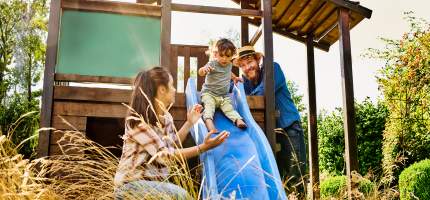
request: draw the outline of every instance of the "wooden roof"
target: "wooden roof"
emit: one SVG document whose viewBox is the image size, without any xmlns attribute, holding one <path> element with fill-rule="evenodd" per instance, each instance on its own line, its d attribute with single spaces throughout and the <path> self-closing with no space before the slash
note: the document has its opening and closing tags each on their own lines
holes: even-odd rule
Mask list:
<svg viewBox="0 0 430 200">
<path fill-rule="evenodd" d="M 339 31 L 337 27 L 337 14 L 338 16 L 337 8 L 344 7 L 351 10 L 351 24 L 350 29 L 354 28 L 355 26 L 365 18 L 371 18 L 372 11 L 364 7 L 359 5 L 359 2 L 354 2 L 346 0 L 272 0 L 273 13 L 272 17 L 273 25 L 273 31 L 287 37 L 304 43 L 307 35 L 312 33 L 314 35 L 315 47 L 328 51 L 329 47 L 339 39 Z M 250 6 L 254 9 L 261 9 L 260 4 L 261 0 L 249 0 Z M 257 19 L 251 19 L 251 23 L 258 26 L 261 24 L 261 19 L 255 18 Z M 241 0 L 231 0 L 239 4 Z"/>
<path fill-rule="evenodd" d="M 346 0 L 272 0 L 272 13 L 273 31 L 281 35 L 300 42 L 305 43 L 307 35 L 313 34 L 314 40 L 314 46 L 323 50 L 328 51 L 331 45 L 335 43 L 339 38 L 339 31 L 337 26 L 338 20 L 337 16 L 338 14 L 338 8 L 343 7 L 350 10 L 351 24 L 350 29 L 354 28 L 359 23 L 365 18 L 370 18 L 372 14 L 371 10 L 362 6 L 357 2 Z M 250 3 L 248 9 L 262 10 L 260 4 L 261 0 L 246 0 Z M 249 22 L 259 27 L 261 23 L 261 18 L 257 17 L 255 18 L 249 18 Z M 153 3 L 158 1 L 156 0 L 138 0 L 138 2 L 145 3 Z M 240 0 L 230 0 L 240 5 Z"/>
</svg>

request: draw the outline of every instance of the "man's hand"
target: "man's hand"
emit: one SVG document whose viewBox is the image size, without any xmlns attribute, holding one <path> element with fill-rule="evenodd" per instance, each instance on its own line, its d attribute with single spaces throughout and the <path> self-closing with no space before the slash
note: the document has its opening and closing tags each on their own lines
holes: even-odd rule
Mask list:
<svg viewBox="0 0 430 200">
<path fill-rule="evenodd" d="M 240 77 L 233 77 L 233 81 L 235 85 L 239 82 L 243 82 L 243 79 Z"/>
</svg>

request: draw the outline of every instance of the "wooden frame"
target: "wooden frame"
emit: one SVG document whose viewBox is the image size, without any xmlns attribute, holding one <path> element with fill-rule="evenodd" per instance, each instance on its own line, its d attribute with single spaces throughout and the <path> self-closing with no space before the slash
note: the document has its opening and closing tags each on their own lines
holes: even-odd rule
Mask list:
<svg viewBox="0 0 430 200">
<path fill-rule="evenodd" d="M 122 2 L 102 1 L 75 0 L 57 0 L 61 1 L 61 5 L 62 9 L 90 11 L 113 13 L 129 15 L 145 16 L 149 16 L 160 17 L 161 15 L 161 7 L 156 5 L 150 5 L 131 3 Z"/>
<path fill-rule="evenodd" d="M 57 50 L 58 46 L 59 30 L 61 10 L 61 1 L 51 1 L 48 31 L 47 45 L 45 66 L 43 87 L 42 102 L 42 107 L 41 111 L 40 124 L 41 128 L 47 128 L 51 127 L 51 122 L 53 99 L 53 91 L 54 79 L 55 67 L 57 60 Z M 44 131 L 39 131 L 38 157 L 48 156 L 49 152 L 50 132 L 48 129 Z"/>
<path fill-rule="evenodd" d="M 262 14 L 262 12 L 258 10 L 252 9 L 241 9 L 229 8 L 217 7 L 207 6 L 193 5 L 189 5 L 173 3 L 172 6 L 172 10 L 174 11 L 187 12 L 204 13 L 208 14 L 229 15 L 235 16 L 250 17 L 261 18 Z"/>
<path fill-rule="evenodd" d="M 257 29 L 255 33 L 252 37 L 249 43 L 250 43 L 250 45 L 254 46 L 257 42 L 259 38 L 260 38 L 262 34 L 263 26 L 260 25 Z"/>
</svg>

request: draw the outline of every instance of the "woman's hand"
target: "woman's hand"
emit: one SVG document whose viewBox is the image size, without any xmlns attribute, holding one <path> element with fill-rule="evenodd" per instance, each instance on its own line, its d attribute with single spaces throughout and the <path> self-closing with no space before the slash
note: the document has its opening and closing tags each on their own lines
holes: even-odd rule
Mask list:
<svg viewBox="0 0 430 200">
<path fill-rule="evenodd" d="M 187 120 L 191 125 L 195 124 L 198 120 L 199 119 L 201 118 L 202 114 L 203 106 L 199 104 L 195 104 L 197 105 L 194 105 L 192 109 L 188 112 L 187 116 Z"/>
<path fill-rule="evenodd" d="M 230 133 L 226 131 L 222 131 L 219 135 L 213 138 L 211 138 L 211 135 L 216 132 L 211 130 L 205 138 L 203 144 L 201 144 L 201 147 L 202 151 L 206 151 L 215 147 L 223 143 L 228 136 L 229 138 L 229 135 Z"/>
</svg>

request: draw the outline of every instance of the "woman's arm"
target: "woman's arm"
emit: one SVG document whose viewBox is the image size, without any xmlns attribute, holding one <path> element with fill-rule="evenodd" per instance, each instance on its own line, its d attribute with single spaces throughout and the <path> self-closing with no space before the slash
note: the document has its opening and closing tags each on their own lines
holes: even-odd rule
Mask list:
<svg viewBox="0 0 430 200">
<path fill-rule="evenodd" d="M 229 136 L 229 132 L 225 131 L 224 131 L 220 133 L 215 137 L 211 138 L 211 135 L 215 132 L 209 132 L 205 139 L 203 143 L 192 147 L 187 148 L 175 149 L 174 154 L 174 156 L 180 157 L 181 156 L 185 158 L 186 159 L 194 157 L 211 149 L 219 145 L 224 142 L 225 139 Z"/>
</svg>

